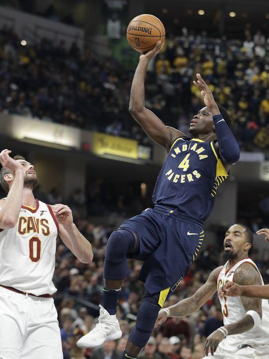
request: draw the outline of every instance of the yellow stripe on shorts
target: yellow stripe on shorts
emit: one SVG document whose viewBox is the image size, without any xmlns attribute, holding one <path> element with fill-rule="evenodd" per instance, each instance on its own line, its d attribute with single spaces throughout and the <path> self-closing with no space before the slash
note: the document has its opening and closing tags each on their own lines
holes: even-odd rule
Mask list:
<svg viewBox="0 0 269 359">
<path fill-rule="evenodd" d="M 163 307 L 163 306 L 169 293 L 170 287 L 166 289 L 165 289 L 160 292 L 158 304 L 161 306 L 159 307 Z"/>
</svg>

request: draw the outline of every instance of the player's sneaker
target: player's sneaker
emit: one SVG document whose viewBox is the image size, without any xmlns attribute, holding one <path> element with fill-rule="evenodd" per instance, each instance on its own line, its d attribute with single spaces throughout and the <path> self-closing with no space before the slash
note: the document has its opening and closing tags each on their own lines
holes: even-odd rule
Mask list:
<svg viewBox="0 0 269 359">
<path fill-rule="evenodd" d="M 122 337 L 122 332 L 119 325 L 117 318 L 116 320 L 116 315 L 110 315 L 100 304 L 100 315 L 97 324 L 94 329 L 84 336 L 77 342 L 77 346 L 81 348 L 89 348 L 96 347 L 102 345 L 105 341 L 116 340 Z"/>
</svg>

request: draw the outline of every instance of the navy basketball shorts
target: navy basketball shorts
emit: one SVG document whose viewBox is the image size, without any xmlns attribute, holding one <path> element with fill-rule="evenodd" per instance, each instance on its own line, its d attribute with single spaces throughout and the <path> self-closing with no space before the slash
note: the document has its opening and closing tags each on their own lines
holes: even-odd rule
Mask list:
<svg viewBox="0 0 269 359">
<path fill-rule="evenodd" d="M 196 258 L 201 248 L 204 236 L 203 228 L 200 223 L 195 223 L 181 216 L 170 208 L 158 206 L 153 209 L 149 208 L 144 211 L 140 214 L 124 222 L 119 229 L 125 229 L 135 233 L 139 243 L 139 251 L 127 257 L 130 258 L 140 260 L 144 262 L 140 273 L 139 279 L 144 282 L 146 291 L 152 294 L 161 292 L 160 298 L 164 298 L 159 303 L 161 308 L 168 295 L 175 291 L 175 290 L 187 272 L 190 265 Z"/>
</svg>

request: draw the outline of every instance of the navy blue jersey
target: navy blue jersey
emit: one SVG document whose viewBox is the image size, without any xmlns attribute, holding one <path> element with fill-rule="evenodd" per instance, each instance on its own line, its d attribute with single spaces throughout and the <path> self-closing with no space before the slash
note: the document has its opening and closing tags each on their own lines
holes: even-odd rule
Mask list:
<svg viewBox="0 0 269 359">
<path fill-rule="evenodd" d="M 159 174 L 152 197 L 154 205 L 166 206 L 175 209 L 181 214 L 189 218 L 202 223 L 206 220 L 212 211 L 218 187 L 228 176 L 222 162 L 216 153 L 213 142 L 207 142 L 197 139 L 178 138 L 174 142 Z"/>
</svg>

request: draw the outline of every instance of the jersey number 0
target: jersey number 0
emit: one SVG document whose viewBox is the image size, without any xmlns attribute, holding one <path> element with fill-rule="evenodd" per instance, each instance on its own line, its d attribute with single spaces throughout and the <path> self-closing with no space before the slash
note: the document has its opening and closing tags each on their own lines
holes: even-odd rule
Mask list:
<svg viewBox="0 0 269 359">
<path fill-rule="evenodd" d="M 39 238 L 37 237 L 32 237 L 29 241 L 29 256 L 32 262 L 37 262 L 40 260 L 41 254 L 41 242 Z"/>
</svg>

